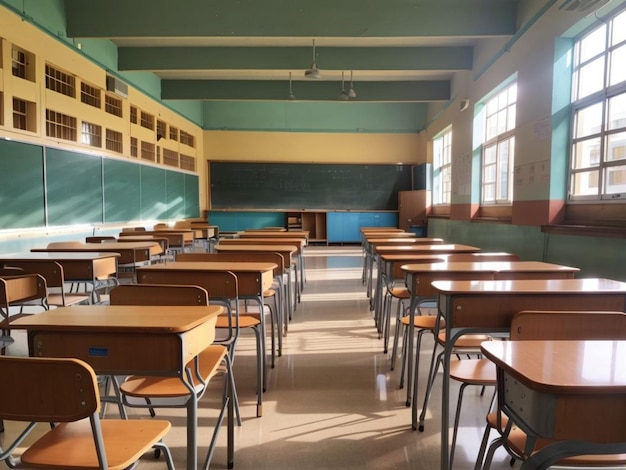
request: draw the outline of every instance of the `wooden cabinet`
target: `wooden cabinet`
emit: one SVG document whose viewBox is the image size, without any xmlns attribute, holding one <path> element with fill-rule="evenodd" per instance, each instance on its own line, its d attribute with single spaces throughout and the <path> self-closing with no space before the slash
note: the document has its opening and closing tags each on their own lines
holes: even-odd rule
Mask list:
<svg viewBox="0 0 626 470">
<path fill-rule="evenodd" d="M 408 231 L 410 226 L 426 226 L 431 207 L 431 192 L 428 190 L 414 190 L 412 191 L 398 191 L 398 197 L 399 217 L 398 222 L 400 228 Z"/>
</svg>

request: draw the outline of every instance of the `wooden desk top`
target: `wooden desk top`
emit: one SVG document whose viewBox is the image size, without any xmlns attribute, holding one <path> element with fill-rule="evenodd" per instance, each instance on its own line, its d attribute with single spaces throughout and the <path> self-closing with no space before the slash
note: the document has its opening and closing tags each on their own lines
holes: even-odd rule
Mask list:
<svg viewBox="0 0 626 470">
<path fill-rule="evenodd" d="M 273 251 L 280 252 L 284 251 L 292 254 L 298 252 L 298 247 L 293 245 L 286 244 L 282 245 L 264 244 L 249 244 L 251 245 L 243 244 L 228 244 L 218 243 L 215 247 L 215 251 L 249 251 L 253 252 L 256 251 Z"/>
<path fill-rule="evenodd" d="M 483 343 L 481 348 L 486 357 L 513 376 L 536 390 L 551 393 L 571 392 L 601 394 L 626 393 L 626 341 L 606 341 L 561 340 L 559 341 L 492 341 Z"/>
<path fill-rule="evenodd" d="M 444 240 L 441 238 L 435 238 L 421 237 L 417 238 L 399 237 L 394 238 L 377 238 L 367 239 L 367 243 L 371 246 L 390 245 L 398 245 L 403 244 L 407 245 L 414 244 L 443 244 Z"/>
<path fill-rule="evenodd" d="M 450 295 L 459 294 L 475 295 L 484 294 L 512 295 L 517 294 L 550 294 L 559 293 L 568 294 L 609 293 L 626 294 L 626 283 L 608 279 L 596 278 L 580 278 L 582 279 L 519 280 L 494 280 L 472 281 L 434 281 L 432 286 L 441 293 Z"/>
<path fill-rule="evenodd" d="M 158 252 L 152 254 L 159 254 L 160 246 L 157 242 L 117 242 L 111 241 L 111 242 L 96 244 L 84 244 L 81 246 L 64 247 L 54 248 L 37 248 L 31 249 L 31 252 L 118 252 L 121 250 L 136 250 L 149 249 L 152 253 L 154 249 Z"/>
<path fill-rule="evenodd" d="M 156 264 L 139 268 L 138 271 L 219 271 L 246 272 L 263 272 L 272 271 L 278 266 L 274 263 L 262 262 L 186 262 L 172 262 Z"/>
<path fill-rule="evenodd" d="M 89 261 L 114 257 L 115 258 L 120 257 L 120 254 L 116 252 L 99 252 L 95 251 L 87 252 L 64 252 L 32 252 L 16 253 L 0 254 L 0 261 L 6 261 L 10 260 L 17 261 L 40 261 L 44 260 L 57 261 Z"/>
<path fill-rule="evenodd" d="M 412 252 L 417 253 L 422 252 L 422 254 L 448 253 L 471 252 L 476 252 L 480 251 L 480 248 L 466 245 L 454 244 L 446 244 L 424 245 L 417 244 L 411 245 L 401 244 L 403 245 L 395 245 L 391 246 L 387 245 L 379 246 L 375 248 L 376 253 L 381 255 L 385 253 L 391 254 L 392 253 L 407 253 Z"/>
<path fill-rule="evenodd" d="M 62 307 L 36 314 L 27 316 L 14 320 L 9 326 L 14 329 L 21 329 L 47 331 L 84 331 L 88 329 L 92 331 L 127 333 L 139 332 L 144 333 L 178 333 L 188 331 L 224 312 L 224 308 L 220 306 L 139 306 L 81 305 L 70 307 Z"/>
<path fill-rule="evenodd" d="M 367 232 L 363 233 L 363 237 L 367 240 L 377 238 L 417 238 L 417 235 L 415 233 L 399 231 L 395 232 L 383 232 L 378 231 L 374 232 Z"/>
<path fill-rule="evenodd" d="M 469 272 L 509 272 L 580 272 L 579 268 L 541 262 L 532 261 L 494 262 L 454 262 L 450 263 L 446 262 L 424 263 L 405 264 L 400 268 L 407 273 L 460 272 L 466 273 Z"/>
<path fill-rule="evenodd" d="M 237 232 L 237 235 L 242 238 L 302 238 L 309 239 L 309 231 L 284 231 L 262 230 L 248 230 L 244 231 Z"/>
<path fill-rule="evenodd" d="M 286 237 L 282 238 L 264 237 L 259 237 L 257 238 L 236 238 L 219 240 L 222 245 L 262 245 L 295 245 L 300 250 L 308 244 L 304 238 L 290 238 Z"/>
</svg>

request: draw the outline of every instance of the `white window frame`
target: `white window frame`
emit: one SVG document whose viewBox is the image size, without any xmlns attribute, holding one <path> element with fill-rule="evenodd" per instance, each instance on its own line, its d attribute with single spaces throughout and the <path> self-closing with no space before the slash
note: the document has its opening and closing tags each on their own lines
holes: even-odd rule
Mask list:
<svg viewBox="0 0 626 470">
<path fill-rule="evenodd" d="M 433 205 L 450 205 L 451 201 L 452 171 L 452 160 L 451 156 L 452 138 L 452 128 L 448 127 L 436 136 L 433 140 Z"/>
<path fill-rule="evenodd" d="M 486 99 L 482 111 L 484 131 L 481 153 L 481 205 L 511 205 L 513 198 L 513 171 L 515 156 L 516 106 L 517 98 L 517 82 L 516 80 L 501 87 Z"/>
<path fill-rule="evenodd" d="M 573 49 L 572 90 L 572 107 L 568 189 L 568 201 L 626 201 L 626 183 L 608 186 L 611 174 L 626 178 L 626 105 L 626 75 L 622 72 L 624 65 L 620 59 L 626 57 L 626 34 L 622 31 L 626 21 L 626 10 L 623 10 L 578 38 Z M 621 150 L 622 156 L 614 156 Z M 591 83 L 595 88 L 588 89 Z"/>
</svg>

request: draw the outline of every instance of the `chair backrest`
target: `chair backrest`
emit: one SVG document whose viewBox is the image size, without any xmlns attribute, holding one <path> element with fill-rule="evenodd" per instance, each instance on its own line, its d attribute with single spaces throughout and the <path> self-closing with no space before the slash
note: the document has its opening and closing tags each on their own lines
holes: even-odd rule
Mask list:
<svg viewBox="0 0 626 470">
<path fill-rule="evenodd" d="M 39 299 L 43 300 L 47 299 L 47 285 L 45 279 L 40 274 L 26 273 L 16 276 L 8 276 L 5 278 L 0 278 L 0 307 L 8 308 L 9 306 L 18 305 L 22 302 L 26 302 Z"/>
<path fill-rule="evenodd" d="M 617 340 L 626 338 L 626 313 L 620 312 L 592 311 L 532 311 L 528 310 L 516 313 L 511 321 L 510 340 Z"/>
<path fill-rule="evenodd" d="M 48 243 L 47 247 L 50 248 L 80 248 L 84 246 L 85 244 L 79 241 L 63 241 L 61 242 L 52 242 Z"/>
<path fill-rule="evenodd" d="M 0 387 L 0 419 L 33 422 L 72 422 L 88 417 L 99 410 L 100 402 L 96 375 L 90 365 L 80 360 L 69 358 L 45 358 L 0 356 L 0 368 L 5 386 Z"/>
<path fill-rule="evenodd" d="M 181 253 L 177 255 L 176 261 L 183 262 L 251 262 L 267 262 L 274 263 L 278 266 L 274 271 L 274 276 L 280 276 L 285 270 L 285 264 L 283 256 L 279 253 L 275 252 L 223 252 L 221 253 Z"/>
<path fill-rule="evenodd" d="M 17 261 L 13 264 L 17 267 L 23 270 L 24 273 L 33 274 L 40 274 L 46 281 L 47 287 L 52 288 L 64 288 L 64 272 L 61 264 L 53 260 L 34 260 L 32 261 Z"/>
<path fill-rule="evenodd" d="M 186 285 L 135 284 L 127 284 L 114 287 L 110 292 L 110 305 L 158 305 L 185 306 L 208 305 L 209 301 L 209 293 L 203 288 L 198 286 Z"/>
<path fill-rule="evenodd" d="M 4 267 L 0 267 L 0 277 L 14 276 L 18 276 L 22 274 L 24 274 L 24 270 L 21 268 L 17 266 L 2 266 Z"/>
</svg>

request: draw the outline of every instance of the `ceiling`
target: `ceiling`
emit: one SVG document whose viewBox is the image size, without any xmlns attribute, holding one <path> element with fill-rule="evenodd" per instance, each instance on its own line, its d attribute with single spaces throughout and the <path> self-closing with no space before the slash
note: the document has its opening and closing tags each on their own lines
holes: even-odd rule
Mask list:
<svg viewBox="0 0 626 470">
<path fill-rule="evenodd" d="M 118 47 L 118 72 L 154 72 L 161 80 L 162 100 L 198 100 L 271 101 L 288 99 L 290 73 L 292 94 L 300 101 L 336 101 L 342 90 L 342 73 L 345 81 L 343 88 L 347 92 L 352 87 L 357 96 L 347 101 L 362 102 L 409 102 L 420 103 L 445 102 L 451 99 L 451 82 L 455 75 L 472 70 L 475 44 L 482 38 L 511 38 L 518 29 L 518 0 L 132 0 L 65 0 L 67 35 L 77 41 L 88 38 L 109 39 Z M 314 60 L 321 72 L 318 79 L 304 77 Z M 316 47 L 313 58 L 313 39 Z"/>
</svg>

